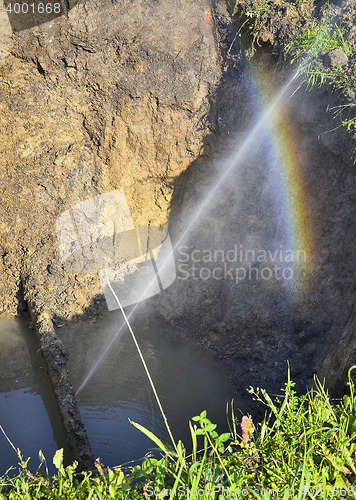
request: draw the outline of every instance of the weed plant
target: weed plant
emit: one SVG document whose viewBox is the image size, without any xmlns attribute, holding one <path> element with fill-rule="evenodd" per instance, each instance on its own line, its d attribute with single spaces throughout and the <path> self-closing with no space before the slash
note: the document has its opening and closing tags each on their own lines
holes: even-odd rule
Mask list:
<svg viewBox="0 0 356 500">
<path fill-rule="evenodd" d="M 308 88 L 330 86 L 334 89 L 356 88 L 356 79 L 354 75 L 349 75 L 341 65 L 337 65 L 326 68 L 321 62 L 321 57 L 327 52 L 337 48 L 342 49 L 345 55 L 349 58 L 354 56 L 349 47 L 348 43 L 345 39 L 340 27 L 333 25 L 328 10 L 326 10 L 320 20 L 314 19 L 310 28 L 304 33 L 297 36 L 284 49 L 285 57 L 290 59 L 291 64 L 295 63 L 298 67 L 297 76 L 303 75 Z M 335 115 L 340 116 L 341 126 L 343 126 L 351 133 L 353 138 L 356 139 L 356 116 L 354 116 L 354 108 L 356 103 L 351 103 L 333 108 Z"/>
<path fill-rule="evenodd" d="M 312 72 L 314 63 L 321 53 L 329 51 L 340 47 L 348 58 L 353 55 L 349 48 L 347 41 L 345 41 L 342 31 L 338 26 L 332 26 L 329 12 L 326 10 L 320 20 L 313 19 L 311 27 L 306 30 L 306 32 L 299 35 L 292 40 L 285 48 L 285 56 L 290 58 L 291 65 L 296 62 L 298 64 L 299 72 L 308 75 Z M 335 68 L 337 74 L 338 68 Z"/>
<path fill-rule="evenodd" d="M 286 58 L 289 58 L 291 64 L 296 64 L 298 68 L 296 76 L 303 75 L 308 88 L 310 89 L 316 86 L 321 87 L 327 85 L 331 85 L 335 88 L 350 87 L 356 87 L 356 78 L 347 74 L 341 65 L 337 65 L 326 68 L 321 62 L 320 58 L 329 51 L 338 48 L 342 49 L 347 57 L 352 57 L 353 53 L 350 50 L 341 30 L 338 26 L 332 26 L 329 13 L 326 10 L 320 20 L 313 20 L 312 25 L 306 32 L 295 37 L 285 48 L 284 52 Z"/>
<path fill-rule="evenodd" d="M 188 455 L 182 441 L 177 442 L 176 448 L 162 442 L 159 438 L 136 422 L 132 424 L 148 436 L 160 451 L 160 458 L 148 458 L 125 474 L 120 467 L 105 468 L 97 462 L 96 473 L 85 472 L 78 476 L 75 463 L 67 467 L 63 467 L 63 450 L 57 451 L 53 460 L 58 472 L 52 477 L 39 471 L 33 474 L 27 468 L 28 460 L 23 460 L 18 450 L 20 471 L 16 477 L 10 478 L 7 472 L 0 480 L 0 499 L 91 499 L 96 500 L 105 499 L 174 498 L 204 500 L 233 498 L 288 499 L 356 499 L 356 478 L 356 398 L 354 384 L 351 377 L 352 367 L 347 375 L 350 393 L 335 403 L 330 398 L 322 383 L 315 379 L 315 388 L 298 397 L 289 378 L 281 395 L 271 397 L 265 390 L 250 388 L 250 392 L 258 401 L 266 406 L 266 413 L 262 422 L 254 426 L 251 416 L 244 416 L 241 424 L 234 414 L 232 405 L 229 412 L 230 432 L 219 435 L 214 424 L 208 419 L 206 411 L 193 418 L 189 425 L 192 442 L 192 453 Z M 41 465 L 46 465 L 44 457 L 40 452 Z"/>
<path fill-rule="evenodd" d="M 253 40 L 252 45 L 253 47 L 258 35 L 258 33 L 261 28 L 263 24 L 262 18 L 264 14 L 268 12 L 269 7 L 266 1 L 262 0 L 258 0 L 254 2 L 254 6 L 251 10 L 247 10 L 245 13 L 246 19 L 240 28 L 240 31 L 246 23 L 249 23 L 249 29 L 252 30 L 253 36 Z"/>
<path fill-rule="evenodd" d="M 322 59 L 325 54 L 333 49 L 340 48 L 349 59 L 354 56 L 341 28 L 334 23 L 331 17 L 329 8 L 325 9 L 321 18 L 319 19 L 304 16 L 301 8 L 303 1 L 287 4 L 298 17 L 302 17 L 308 27 L 304 32 L 292 38 L 290 42 L 284 47 L 284 58 L 296 66 L 296 77 L 301 77 L 310 91 L 314 87 L 329 87 L 343 91 L 347 89 L 352 96 L 356 87 L 356 77 L 347 73 L 346 69 L 340 65 L 336 65 L 329 67 L 324 66 Z M 241 13 L 243 21 L 238 32 L 246 25 L 253 36 L 252 46 L 250 53 L 255 53 L 254 45 L 258 41 L 259 31 L 266 22 L 273 3 L 262 0 L 253 0 L 249 7 Z M 355 101 L 329 109 L 340 119 L 339 124 L 334 130 L 342 126 L 351 134 L 352 138 L 356 140 L 356 126 Z M 237 6 L 233 13 L 237 12 Z"/>
</svg>

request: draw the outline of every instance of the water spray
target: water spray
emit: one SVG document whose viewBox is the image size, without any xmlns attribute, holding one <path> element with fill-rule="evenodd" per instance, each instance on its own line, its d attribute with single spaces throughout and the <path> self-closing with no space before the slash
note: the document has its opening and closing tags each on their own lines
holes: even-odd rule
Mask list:
<svg viewBox="0 0 356 500">
<path fill-rule="evenodd" d="M 112 287 L 107 274 L 107 269 L 105 269 L 106 279 L 107 277 L 107 283 L 119 306 L 128 328 L 130 332 L 143 365 L 155 397 L 162 416 L 170 438 L 172 442 L 177 453 L 178 453 L 178 450 L 166 417 L 154 384 L 147 366 L 140 348 L 135 335 L 133 331 L 127 316 L 124 310 L 118 297 Z"/>
<path fill-rule="evenodd" d="M 247 152 L 256 136 L 261 130 L 280 102 L 295 78 L 295 74 L 290 80 L 280 92 L 270 105 L 262 117 L 246 136 L 237 152 L 233 154 L 231 158 L 228 162 L 229 166 L 214 184 L 213 188 L 202 202 L 191 220 L 177 241 L 168 253 L 166 257 L 162 259 L 160 267 L 162 269 L 172 261 L 174 252 L 179 246 L 189 233 L 215 195 L 230 173 L 239 165 L 244 154 Z M 99 366 L 121 332 L 123 327 L 120 327 L 108 344 L 103 352 L 97 360 L 78 389 L 76 395 L 84 388 Z M 138 299 L 127 318 L 129 320 L 136 310 L 139 303 L 147 297 L 149 291 L 157 280 L 156 274 L 148 284 L 147 287 Z"/>
<path fill-rule="evenodd" d="M 216 193 L 227 178 L 239 165 L 251 147 L 256 136 L 263 128 L 285 96 L 292 83 L 300 76 L 307 62 L 312 56 L 308 57 L 298 67 L 292 76 L 283 87 L 272 101 L 266 108 L 264 112 L 257 122 L 246 135 L 237 151 L 231 155 L 224 172 L 216 181 L 210 191 L 201 203 L 196 212 L 179 238 L 172 248 L 168 236 L 166 240 L 169 244 L 161 259 L 159 268 L 161 279 L 164 272 L 165 268 L 169 267 L 174 260 L 173 253 L 186 237 L 213 199 Z M 148 282 L 147 287 L 141 295 L 137 296 L 134 301 L 129 302 L 135 305 L 127 317 L 122 307 L 129 304 L 120 302 L 109 279 L 106 265 L 105 270 L 105 278 L 106 284 L 114 296 L 132 336 L 154 393 L 168 431 L 173 443 L 174 443 L 167 421 L 151 378 L 134 334 L 130 325 L 129 320 L 138 306 L 139 302 L 153 295 L 152 288 L 157 282 L 157 269 L 155 269 L 151 278 Z M 78 389 L 76 395 L 84 388 L 99 366 L 122 330 L 123 325 L 115 334 L 91 369 Z M 87 249 L 91 263 L 93 254 L 98 252 L 92 249 L 89 239 Z M 93 272 L 93 269 L 87 269 L 85 265 L 80 272 Z M 68 220 L 67 218 L 61 228 L 63 229 L 68 227 Z M 124 216 L 122 225 L 128 224 Z M 168 281 L 172 282 L 172 272 L 170 272 L 170 278 Z M 78 232 L 78 224 L 77 221 L 75 231 Z M 62 254 L 62 262 L 67 259 Z M 70 220 L 70 232 L 72 227 L 72 223 Z M 96 256 L 96 261 L 102 257 Z M 101 280 L 103 285 L 103 275 L 101 275 Z M 57 225 L 57 235 L 58 233 L 58 223 Z"/>
</svg>

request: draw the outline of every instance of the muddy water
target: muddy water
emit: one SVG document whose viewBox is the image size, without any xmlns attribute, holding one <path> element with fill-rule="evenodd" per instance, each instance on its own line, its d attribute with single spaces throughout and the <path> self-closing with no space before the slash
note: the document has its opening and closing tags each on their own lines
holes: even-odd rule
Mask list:
<svg viewBox="0 0 356 500">
<path fill-rule="evenodd" d="M 153 447 L 152 443 L 131 424 L 128 419 L 138 422 L 163 439 L 168 439 L 166 430 L 144 370 L 129 332 L 124 327 L 101 365 L 77 397 L 80 411 L 88 432 L 95 457 L 100 457 L 105 464 L 117 465 L 143 457 L 148 450 Z M 183 440 L 188 447 L 190 442 L 188 424 L 188 419 L 206 409 L 211 420 L 216 423 L 221 431 L 227 428 L 225 412 L 226 403 L 237 397 L 214 359 L 200 348 L 198 344 L 164 321 L 157 318 L 146 309 L 140 309 L 137 317 L 131 322 L 175 438 Z M 73 387 L 78 388 L 106 344 L 121 327 L 122 319 L 119 311 L 110 311 L 102 319 L 94 321 L 87 320 L 56 330 L 70 354 L 69 371 Z"/>
<path fill-rule="evenodd" d="M 46 458 L 50 472 L 54 472 L 52 459 L 56 449 L 65 448 L 66 460 L 71 459 L 66 443 L 65 436 L 50 383 L 42 357 L 38 352 L 39 346 L 34 330 L 29 328 L 29 319 L 3 315 L 0 319 L 0 424 L 15 447 L 20 449 L 24 458 L 30 457 L 29 466 L 33 472 L 39 467 L 38 452 L 42 450 Z M 4 436 L 0 431 L 0 474 L 4 473 L 10 466 L 17 466 L 18 461 L 17 455 Z M 43 465 L 40 470 L 44 470 Z"/>
<path fill-rule="evenodd" d="M 78 404 L 84 422 L 87 427 L 90 441 L 95 457 L 100 457 L 104 464 L 114 466 L 142 458 L 154 445 L 130 423 L 128 419 L 142 424 L 161 438 L 168 441 L 167 432 L 133 342 L 128 330 L 124 327 L 101 365 L 78 396 Z M 157 318 L 146 309 L 141 309 L 132 324 L 175 438 L 184 440 L 188 448 L 190 443 L 188 419 L 206 409 L 211 420 L 217 424 L 221 433 L 227 429 L 225 411 L 226 403 L 235 398 L 235 408 L 239 407 L 236 396 L 214 359 L 200 348 L 198 344 L 164 321 Z M 15 446 L 20 448 L 24 456 L 31 456 L 30 467 L 34 471 L 39 463 L 37 458 L 39 448 L 43 451 L 50 467 L 55 450 L 65 445 L 65 438 L 50 385 L 42 358 L 37 352 L 39 348 L 34 331 L 28 328 L 29 319 L 7 317 L 0 320 L 0 422 Z M 121 327 L 122 319 L 119 311 L 112 311 L 95 321 L 86 319 L 57 328 L 57 333 L 69 351 L 68 367 L 71 381 L 75 390 L 80 386 L 95 361 L 101 353 L 104 346 Z M 0 434 L 0 472 L 17 463 L 17 456 L 4 437 Z M 71 458 L 67 451 L 67 462 Z"/>
</svg>

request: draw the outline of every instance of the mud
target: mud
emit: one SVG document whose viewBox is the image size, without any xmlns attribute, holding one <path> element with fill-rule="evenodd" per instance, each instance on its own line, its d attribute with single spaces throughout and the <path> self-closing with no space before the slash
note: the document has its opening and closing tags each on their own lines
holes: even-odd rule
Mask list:
<svg viewBox="0 0 356 500">
<path fill-rule="evenodd" d="M 41 300 L 41 294 L 37 293 L 41 290 L 37 278 L 33 277 L 27 283 L 28 288 L 25 295 L 27 304 L 29 308 L 35 329 L 41 348 L 41 353 L 45 361 L 47 370 L 52 386 L 57 403 L 59 412 L 65 431 L 67 440 L 72 456 L 78 463 L 78 470 L 84 471 L 94 469 L 94 456 L 91 449 L 87 434 L 86 428 L 82 422 L 72 386 L 69 380 L 67 366 L 67 362 L 68 354 L 60 339 L 56 336 L 51 318 L 51 314 Z"/>
</svg>

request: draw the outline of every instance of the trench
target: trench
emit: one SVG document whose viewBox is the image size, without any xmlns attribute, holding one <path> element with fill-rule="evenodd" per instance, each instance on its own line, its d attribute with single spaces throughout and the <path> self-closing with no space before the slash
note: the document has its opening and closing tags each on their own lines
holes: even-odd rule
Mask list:
<svg viewBox="0 0 356 500">
<path fill-rule="evenodd" d="M 328 350 L 332 350 L 333 338 L 343 330 L 348 321 L 352 323 L 354 260 L 346 257 L 352 254 L 354 235 L 354 208 L 344 193 L 346 188 L 353 197 L 354 169 L 350 158 L 346 161 L 321 141 L 315 123 L 329 96 L 317 101 L 313 95 L 301 91 L 285 101 L 275 122 L 268 122 L 239 161 L 229 166 L 244 137 L 244 133 L 259 117 L 259 112 L 247 113 L 251 105 L 251 89 L 246 81 L 237 84 L 233 74 L 221 87 L 215 99 L 225 108 L 232 96 L 243 108 L 234 107 L 224 123 L 224 134 L 217 138 L 213 134 L 205 139 L 204 153 L 175 180 L 168 227 L 175 253 L 176 278 L 171 285 L 139 306 L 132 324 L 151 371 L 174 435 L 189 447 L 188 419 L 205 409 L 222 432 L 226 429 L 225 406 L 233 397 L 237 408 L 246 413 L 246 388 L 252 383 L 277 395 L 287 377 L 287 361 L 299 391 L 304 390 Z M 163 439 L 167 438 L 165 428 L 128 331 L 125 328 L 77 397 L 77 403 L 95 457 L 100 457 L 106 465 L 118 465 L 142 458 L 150 447 L 150 442 L 128 423 L 128 417 L 143 425 Z M 20 425 L 11 415 L 21 415 L 30 405 L 37 405 L 39 417 L 33 417 L 46 429 L 45 448 L 49 464 L 56 447 L 66 447 L 48 381 L 39 383 L 34 375 L 39 371 L 33 362 L 38 347 L 24 350 L 13 363 L 17 368 L 5 377 L 3 412 L 13 404 L 11 412 L 3 416 L 9 436 L 25 455 L 37 454 L 42 440 L 26 445 L 26 436 L 17 433 Z M 56 328 L 56 334 L 69 354 L 68 368 L 70 381 L 76 391 L 112 339 L 120 329 L 121 315 L 116 308 L 96 320 L 84 319 Z M 24 284 L 34 295 L 27 297 L 30 309 L 40 318 L 42 303 L 35 300 L 39 282 L 33 277 Z M 292 155 L 304 182 L 297 175 L 293 179 L 293 190 L 283 190 L 283 182 L 288 176 L 286 166 Z M 278 145 L 267 134 L 272 127 L 287 134 L 288 151 Z M 342 359 L 336 379 L 342 382 L 353 347 L 346 358 L 344 350 L 338 354 Z M 10 457 L 7 444 L 2 437 L 3 463 L 5 468 L 16 463 L 16 456 Z M 27 374 L 17 389 L 23 353 L 27 358 Z M 299 182 L 306 203 L 291 204 Z M 227 368 L 228 372 L 221 372 L 211 354 L 201 350 L 201 346 L 210 350 Z M 181 238 L 205 201 L 209 201 L 191 229 Z M 299 224 L 300 238 L 293 241 L 293 227 Z M 247 400 L 248 407 L 257 417 L 259 411 Z M 24 346 L 30 334 L 26 331 L 20 343 Z M 66 459 L 68 464 L 72 457 L 67 448 Z M 272 273 L 277 263 L 280 275 Z M 225 180 L 215 192 L 221 176 Z M 343 246 L 342 252 L 338 242 L 341 238 Z M 308 249 L 312 240 L 317 243 Z M 352 324 L 348 335 L 352 338 Z M 343 161 L 343 170 L 337 167 Z M 186 334 L 197 339 L 200 345 Z M 227 373 L 233 385 L 229 385 Z"/>
<path fill-rule="evenodd" d="M 234 396 L 238 408 L 249 384 L 278 393 L 287 377 L 287 361 L 294 381 L 302 392 L 315 373 L 330 376 L 330 386 L 340 394 L 344 390 L 345 373 L 355 356 L 354 303 L 355 169 L 352 160 L 354 145 L 345 130 L 330 131 L 336 126 L 327 110 L 338 104 L 337 97 L 326 91 L 308 92 L 302 87 L 294 93 L 292 90 L 274 118 L 271 117 L 216 191 L 214 191 L 246 134 L 265 111 L 264 106 L 282 85 L 278 75 L 275 75 L 275 61 L 268 51 L 261 50 L 261 61 L 254 70 L 244 65 L 238 49 L 231 67 L 209 98 L 209 113 L 206 122 L 211 133 L 205 136 L 201 153 L 178 175 L 171 175 L 173 193 L 170 204 L 168 227 L 175 253 L 177 279 L 166 289 L 139 307 L 133 323 L 175 436 L 189 443 L 187 420 L 204 409 L 222 432 L 226 428 L 225 403 Z M 95 457 L 100 456 L 106 465 L 117 465 L 143 456 L 151 444 L 128 423 L 127 416 L 147 426 L 164 440 L 165 430 L 128 332 L 118 335 L 102 363 L 76 398 L 82 421 L 85 423 Z M 65 447 L 65 438 L 43 362 L 38 360 L 34 331 L 27 332 L 26 324 L 4 321 L 1 339 L 5 354 L 2 395 L 6 432 L 24 454 L 36 454 L 42 443 L 49 465 L 55 448 Z M 74 323 L 66 322 L 55 333 L 69 353 L 69 380 L 76 391 L 123 322 L 118 310 L 104 313 L 95 321 L 83 319 Z M 43 252 L 45 267 L 41 281 L 37 265 L 31 270 L 31 261 L 26 262 L 21 277 L 35 322 L 39 319 L 52 328 L 50 307 L 56 308 L 56 323 L 72 306 L 75 315 L 74 300 L 67 305 L 66 286 L 71 295 L 87 285 L 83 277 L 71 277 L 71 282 L 58 263 L 58 254 Z M 27 442 L 29 433 L 23 432 L 22 419 L 32 416 L 25 410 L 36 407 L 38 416 L 31 418 L 43 428 L 30 434 L 38 437 L 35 444 Z M 79 186 L 78 191 L 85 199 L 105 191 L 102 186 Z M 10 459 L 9 444 L 1 438 L 4 467 L 16 463 L 16 456 Z M 209 201 L 191 232 L 179 240 L 205 200 Z M 204 353 L 195 341 L 186 334 L 196 338 L 199 344 L 214 353 L 228 371 L 224 374 L 206 351 Z M 203 42 L 210 52 L 216 50 L 214 39 L 206 26 Z M 130 196 L 152 202 L 151 184 L 145 193 L 131 191 Z M 46 295 L 46 283 L 61 297 L 57 303 Z M 147 89 L 144 86 L 140 97 L 129 97 L 138 108 Z M 68 210 L 79 201 L 67 195 L 65 207 Z M 95 129 L 95 119 L 88 129 L 95 136 L 105 132 Z M 263 83 L 265 77 L 271 88 L 259 89 L 256 79 Z M 259 414 L 251 401 L 247 401 L 255 416 Z M 53 220 L 65 209 L 57 206 Z M 109 152 L 115 165 L 115 147 Z M 67 463 L 72 459 L 69 450 L 65 451 Z M 54 208 L 46 206 L 47 213 L 53 214 Z M 230 48 L 231 36 L 222 55 Z M 155 199 L 156 216 L 160 202 Z M 33 254 L 46 246 L 35 247 Z M 279 274 L 273 274 L 277 263 Z"/>
<path fill-rule="evenodd" d="M 144 426 L 165 441 L 169 442 L 166 429 L 129 332 L 123 329 L 106 358 L 82 391 L 76 397 L 82 420 L 86 427 L 94 456 L 108 466 L 138 463 L 153 447 L 153 443 L 129 423 L 129 419 Z M 145 307 L 132 323 L 175 438 L 183 440 L 188 450 L 190 445 L 188 419 L 206 409 L 211 420 L 216 423 L 221 432 L 228 430 L 225 412 L 226 404 L 234 400 L 235 411 L 246 408 L 228 382 L 226 375 L 207 351 L 203 351 L 198 344 Z M 51 385 L 42 356 L 38 353 L 39 345 L 27 317 L 17 318 L 1 318 L 1 364 L 2 370 L 0 388 L 0 420 L 13 444 L 19 448 L 25 458 L 30 457 L 29 467 L 32 472 L 39 466 L 38 453 L 41 449 L 46 458 L 50 474 L 56 472 L 51 460 L 57 448 L 64 448 L 64 457 L 67 465 L 73 460 L 66 439 Z M 68 368 L 71 382 L 75 390 L 79 387 L 104 345 L 121 326 L 122 318 L 118 311 L 103 313 L 102 318 L 96 320 L 86 319 L 56 329 L 57 334 L 69 352 Z M 2 434 L 0 440 L 0 467 L 2 471 L 17 465 L 17 457 Z"/>
</svg>

